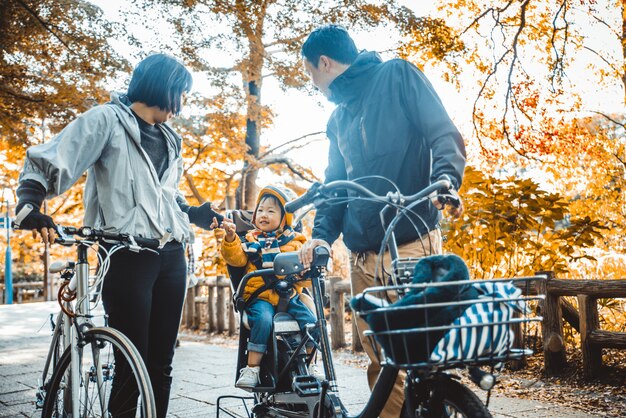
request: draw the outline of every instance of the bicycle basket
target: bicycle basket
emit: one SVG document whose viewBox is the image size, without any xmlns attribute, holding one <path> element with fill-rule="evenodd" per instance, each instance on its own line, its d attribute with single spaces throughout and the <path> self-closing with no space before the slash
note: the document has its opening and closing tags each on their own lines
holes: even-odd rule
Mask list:
<svg viewBox="0 0 626 418">
<path fill-rule="evenodd" d="M 455 256 L 434 256 L 415 261 L 413 283 L 400 285 L 369 288 L 362 295 L 355 298 L 352 304 L 355 312 L 367 322 L 370 329 L 363 333 L 378 344 L 372 342 L 380 362 L 404 368 L 446 368 L 485 364 L 496 365 L 508 360 L 517 360 L 532 353 L 515 336 L 532 322 L 538 322 L 542 319 L 532 314 L 527 302 L 542 299 L 542 295 L 531 295 L 532 283 L 545 277 L 539 276 L 491 280 L 469 280 L 467 269 L 461 259 Z M 416 278 L 430 262 L 432 279 L 421 283 Z M 441 269 L 437 262 L 443 262 L 450 270 Z M 392 301 L 385 300 L 381 303 L 381 294 L 389 300 L 391 294 Z"/>
</svg>

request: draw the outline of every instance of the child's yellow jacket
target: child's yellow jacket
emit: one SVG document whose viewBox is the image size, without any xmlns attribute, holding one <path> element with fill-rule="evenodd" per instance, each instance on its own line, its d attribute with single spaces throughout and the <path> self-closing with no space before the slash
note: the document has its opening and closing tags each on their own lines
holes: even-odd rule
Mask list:
<svg viewBox="0 0 626 418">
<path fill-rule="evenodd" d="M 237 235 L 234 241 L 228 242 L 224 239 L 222 242 L 221 253 L 226 263 L 234 267 L 241 267 L 246 266 L 246 273 L 257 270 L 256 266 L 248 260 L 248 256 L 243 249 L 241 239 Z M 299 251 L 306 239 L 305 235 L 296 232 L 294 238 L 286 244 L 280 247 L 281 252 Z M 253 292 L 264 284 L 263 278 L 259 276 L 250 278 L 245 288 L 243 297 L 246 302 Z M 267 301 L 274 306 L 278 306 L 279 296 L 274 290 L 266 290 L 257 296 L 257 298 Z M 301 293 L 302 289 L 308 281 L 296 283 L 295 287 L 298 294 Z M 251 230 L 246 236 L 246 240 L 250 241 L 257 240 Z M 278 276 L 279 280 L 282 277 Z"/>
</svg>

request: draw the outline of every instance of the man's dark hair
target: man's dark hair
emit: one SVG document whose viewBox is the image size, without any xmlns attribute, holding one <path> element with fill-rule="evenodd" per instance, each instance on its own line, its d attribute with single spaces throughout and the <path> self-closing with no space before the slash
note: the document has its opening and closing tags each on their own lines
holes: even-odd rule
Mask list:
<svg viewBox="0 0 626 418">
<path fill-rule="evenodd" d="M 310 33 L 302 47 L 302 55 L 316 68 L 318 67 L 320 55 L 324 55 L 340 63 L 350 65 L 354 62 L 359 53 L 353 40 L 343 26 L 335 25 L 332 24 L 319 27 Z"/>
<path fill-rule="evenodd" d="M 131 102 L 140 102 L 150 106 L 157 106 L 161 109 L 176 114 L 180 113 L 182 107 L 181 98 L 182 94 L 190 91 L 192 84 L 192 76 L 182 63 L 175 58 L 165 54 L 153 54 L 142 60 L 134 69 L 128 89 L 127 96 Z"/>
</svg>

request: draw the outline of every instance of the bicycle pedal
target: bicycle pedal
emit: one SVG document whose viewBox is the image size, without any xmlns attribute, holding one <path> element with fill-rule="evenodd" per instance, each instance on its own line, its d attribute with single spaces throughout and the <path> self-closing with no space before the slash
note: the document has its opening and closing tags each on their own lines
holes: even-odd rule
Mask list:
<svg viewBox="0 0 626 418">
<path fill-rule="evenodd" d="M 312 376 L 298 376 L 294 377 L 292 384 L 292 388 L 298 395 L 303 397 L 310 396 L 318 396 L 321 390 L 321 386 L 318 380 Z"/>
</svg>

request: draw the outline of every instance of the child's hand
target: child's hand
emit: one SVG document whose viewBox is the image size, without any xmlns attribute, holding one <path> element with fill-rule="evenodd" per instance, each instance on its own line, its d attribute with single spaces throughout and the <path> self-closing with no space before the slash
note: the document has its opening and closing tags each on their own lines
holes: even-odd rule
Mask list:
<svg viewBox="0 0 626 418">
<path fill-rule="evenodd" d="M 225 239 L 227 242 L 231 242 L 235 240 L 236 236 L 236 225 L 228 219 L 225 218 L 222 223 L 221 227 L 224 229 L 225 233 Z"/>
</svg>

